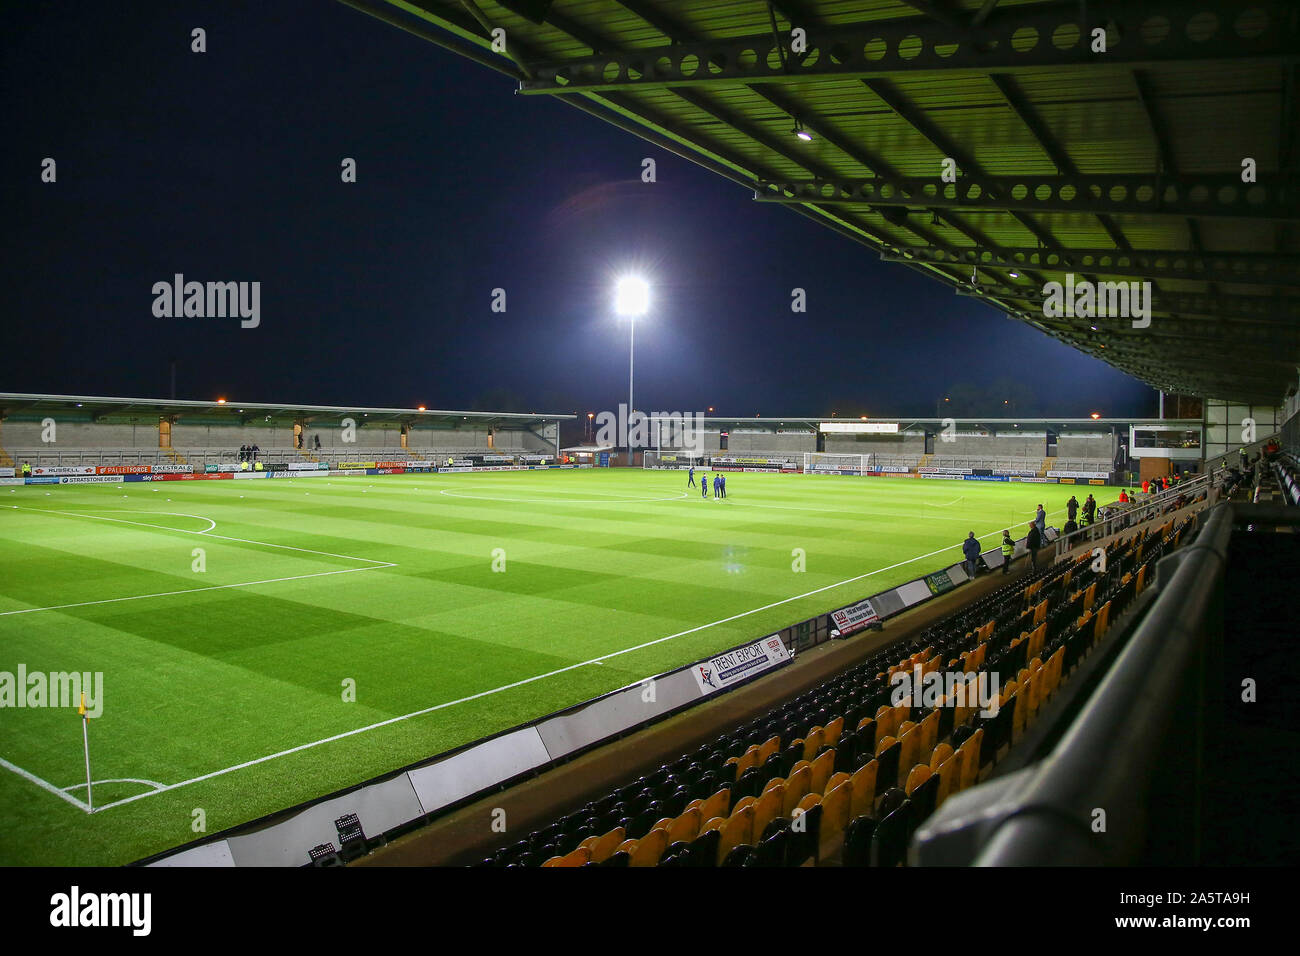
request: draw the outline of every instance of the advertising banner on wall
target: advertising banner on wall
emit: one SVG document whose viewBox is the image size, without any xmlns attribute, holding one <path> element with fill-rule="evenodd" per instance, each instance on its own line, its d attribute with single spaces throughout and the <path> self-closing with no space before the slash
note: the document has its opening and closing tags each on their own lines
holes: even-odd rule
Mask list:
<svg viewBox="0 0 1300 956">
<path fill-rule="evenodd" d="M 104 476 L 93 475 L 89 476 L 81 475 L 75 476 L 62 476 L 57 479 L 60 484 L 79 483 L 120 483 L 124 481 L 124 476 L 120 475 L 102 475 Z"/>
<path fill-rule="evenodd" d="M 936 596 L 952 589 L 954 585 L 946 570 L 936 572 L 925 577 L 924 580 L 931 593 Z"/>
<path fill-rule="evenodd" d="M 692 671 L 702 695 L 707 695 L 787 662 L 792 658 L 779 637 L 771 636 L 694 665 Z"/>
<path fill-rule="evenodd" d="M 830 616 L 834 627 L 840 632 L 841 636 L 846 636 L 871 625 L 879 621 L 879 616 L 872 602 L 868 599 L 842 609 L 832 612 Z"/>
</svg>

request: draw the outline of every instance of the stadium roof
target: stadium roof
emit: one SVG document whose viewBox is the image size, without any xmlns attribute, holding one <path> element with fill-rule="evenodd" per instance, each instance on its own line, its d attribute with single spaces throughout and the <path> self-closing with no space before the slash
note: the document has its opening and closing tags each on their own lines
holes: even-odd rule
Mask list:
<svg viewBox="0 0 1300 956">
<path fill-rule="evenodd" d="M 307 422 L 360 414 L 368 423 L 382 422 L 417 424 L 463 422 L 473 420 L 476 424 L 499 425 L 527 425 L 576 418 L 574 414 L 550 414 L 408 409 L 251 403 L 82 396 L 0 393 L 0 418 L 15 413 L 62 413 L 101 418 L 141 414 L 162 416 L 215 418 L 226 417 L 243 421 L 266 417 Z"/>
<path fill-rule="evenodd" d="M 1297 188 L 1299 17 L 1294 0 L 1091 0 L 825 0 L 339 0 L 518 80 L 521 94 L 561 99 L 750 188 L 756 200 L 781 203 L 895 260 L 1168 392 L 1274 405 L 1295 381 L 1300 352 L 1300 192 Z M 1119 318 L 1046 317 L 1043 286 L 1069 275 L 1090 283 L 1150 280 L 1153 318 L 1146 329 Z M 943 159 L 956 160 L 957 184 L 939 179 Z M 504 29 L 506 53 L 492 52 L 491 33 Z M 1106 52 L 1093 52 L 1095 28 L 1104 28 Z M 806 31 L 807 48 L 793 50 L 793 29 Z M 1256 163 L 1256 183 L 1242 182 L 1246 160 Z"/>
</svg>

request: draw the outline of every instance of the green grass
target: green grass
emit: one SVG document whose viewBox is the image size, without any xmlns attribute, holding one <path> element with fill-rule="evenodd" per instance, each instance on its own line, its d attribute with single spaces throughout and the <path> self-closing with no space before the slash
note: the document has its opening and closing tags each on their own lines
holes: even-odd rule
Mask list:
<svg viewBox="0 0 1300 956">
<path fill-rule="evenodd" d="M 94 779 L 159 783 L 98 783 L 93 816 L 19 774 L 14 767 L 85 799 L 81 725 L 74 709 L 0 709 L 0 842 L 0 864 L 118 865 L 194 839 L 193 811 L 203 810 L 208 834 L 350 785 L 718 651 L 957 561 L 961 539 L 972 529 L 991 548 L 1008 525 L 1021 534 L 1039 500 L 1060 509 L 1066 490 L 1019 484 L 732 474 L 727 501 L 701 501 L 679 472 L 591 471 L 0 488 L 0 672 L 92 671 L 104 674 L 104 714 L 89 722 Z M 305 745 L 443 704 L 436 710 L 313 746 Z M 791 570 L 796 547 L 806 552 L 806 572 Z M 195 547 L 205 549 L 206 571 L 192 571 Z M 356 702 L 343 701 L 343 681 L 356 681 Z M 504 549 L 505 573 L 492 571 L 494 549 Z"/>
</svg>

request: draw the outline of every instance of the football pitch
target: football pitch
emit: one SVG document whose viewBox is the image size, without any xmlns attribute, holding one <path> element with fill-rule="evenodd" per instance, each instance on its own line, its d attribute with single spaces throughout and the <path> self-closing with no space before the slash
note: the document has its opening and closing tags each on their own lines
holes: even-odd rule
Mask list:
<svg viewBox="0 0 1300 956">
<path fill-rule="evenodd" d="M 16 706 L 11 698 L 0 712 L 0 864 L 122 864 L 348 786 L 755 638 L 960 560 L 960 542 L 971 529 L 991 549 L 1007 527 L 1020 538 L 1040 500 L 1054 516 L 1071 489 L 1045 485 L 732 473 L 726 500 L 703 500 L 681 471 L 599 470 L 0 488 L 0 675 L 74 672 L 102 674 L 101 714 L 88 721 L 95 813 L 87 813 L 82 723 L 74 707 Z"/>
</svg>

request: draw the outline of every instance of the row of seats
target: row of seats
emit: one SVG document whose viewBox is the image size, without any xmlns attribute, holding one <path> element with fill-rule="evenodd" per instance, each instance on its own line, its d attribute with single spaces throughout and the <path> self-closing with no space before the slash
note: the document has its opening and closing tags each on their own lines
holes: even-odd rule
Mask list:
<svg viewBox="0 0 1300 956">
<path fill-rule="evenodd" d="M 913 830 L 950 795 L 977 783 L 982 769 L 1021 737 L 1073 667 L 1145 585 L 1149 567 L 1183 531 L 1172 523 L 1109 545 L 1103 571 L 1092 554 L 1034 572 L 944 619 L 904 646 L 890 647 L 743 727 L 632 782 L 491 855 L 481 866 L 670 866 L 801 865 L 808 862 L 838 862 L 850 865 L 893 865 L 902 861 Z M 997 678 L 996 705 L 983 710 L 960 684 L 932 699 L 919 691 L 896 701 L 896 674 L 919 672 L 987 679 Z"/>
</svg>

